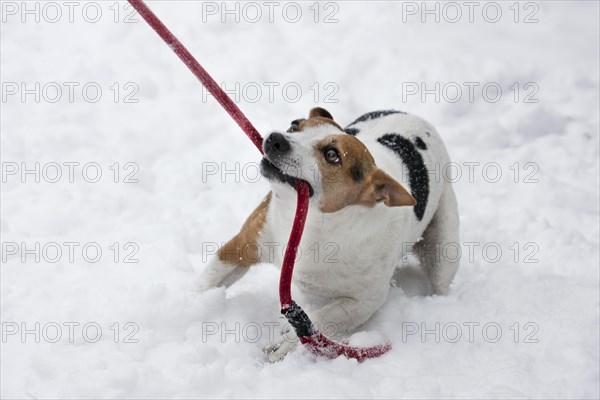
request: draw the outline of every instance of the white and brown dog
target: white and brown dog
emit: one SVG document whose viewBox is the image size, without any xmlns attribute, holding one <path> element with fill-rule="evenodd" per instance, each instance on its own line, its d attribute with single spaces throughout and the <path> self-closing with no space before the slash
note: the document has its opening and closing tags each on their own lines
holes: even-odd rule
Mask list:
<svg viewBox="0 0 600 400">
<path fill-rule="evenodd" d="M 336 248 L 334 257 L 315 257 L 315 252 L 303 251 L 296 264 L 293 281 L 303 291 L 327 300 L 328 304 L 307 314 L 317 326 L 332 325 L 340 332 L 350 332 L 368 320 L 386 301 L 394 272 L 408 248 L 418 256 L 435 294 L 446 294 L 458 267 L 458 261 L 447 259 L 435 251 L 418 251 L 418 247 L 438 249 L 446 243 L 458 244 L 459 220 L 456 199 L 450 182 L 430 180 L 428 172 L 449 162 L 449 156 L 436 130 L 423 119 L 398 111 L 380 111 L 364 114 L 343 130 L 333 119 L 329 112 L 321 108 L 313 108 L 308 118 L 293 121 L 286 133 L 274 132 L 267 136 L 263 145 L 265 156 L 262 162 L 262 173 L 271 183 L 272 190 L 250 216 L 236 236 L 219 249 L 218 255 L 206 268 L 201 279 L 201 290 L 234 283 L 251 265 L 263 262 L 282 264 L 282 253 L 267 250 L 274 243 L 286 243 L 294 217 L 297 194 L 293 187 L 294 177 L 309 182 L 311 196 L 307 221 L 300 247 L 305 249 L 315 244 L 333 243 Z M 271 361 L 282 359 L 298 342 L 293 332 L 286 332 L 286 337 L 264 348 Z"/>
</svg>

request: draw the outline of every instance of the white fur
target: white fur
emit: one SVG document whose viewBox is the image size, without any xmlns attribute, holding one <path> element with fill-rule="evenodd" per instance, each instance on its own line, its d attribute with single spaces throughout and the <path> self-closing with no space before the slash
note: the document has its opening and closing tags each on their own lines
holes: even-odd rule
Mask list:
<svg viewBox="0 0 600 400">
<path fill-rule="evenodd" d="M 412 207 L 388 207 L 381 203 L 372 208 L 359 205 L 348 206 L 335 213 L 324 213 L 319 210 L 317 202 L 321 193 L 318 170 L 312 145 L 326 135 L 342 133 L 333 126 L 322 125 L 300 133 L 285 134 L 293 147 L 290 156 L 273 163 L 288 174 L 307 180 L 315 191 L 309 210 L 305 229 L 300 246 L 302 254 L 295 266 L 293 281 L 304 292 L 326 299 L 330 303 L 321 308 L 307 312 L 317 326 L 332 325 L 341 333 L 350 332 L 368 320 L 386 302 L 393 273 L 405 251 L 422 238 L 417 247 L 448 243 L 458 243 L 458 216 L 455 196 L 451 184 L 430 173 L 428 202 L 422 221 L 417 220 Z M 374 158 L 377 166 L 398 181 L 410 192 L 409 175 L 406 167 L 395 152 L 376 141 L 386 133 L 396 133 L 411 139 L 418 135 L 426 144 L 428 150 L 419 150 L 429 171 L 433 171 L 437 162 L 439 172 L 450 159 L 436 130 L 423 119 L 407 114 L 392 114 L 387 116 L 351 125 L 361 131 L 356 137 L 366 145 Z M 276 242 L 282 245 L 287 242 L 295 212 L 296 192 L 287 184 L 272 182 L 273 195 L 259 243 Z M 420 260 L 429 277 L 435 294 L 446 294 L 459 264 L 431 255 Z M 290 332 L 292 340 L 284 339 L 265 348 L 271 361 L 279 360 L 295 346 L 294 334 Z M 207 286 L 213 286 L 231 271 L 207 272 L 210 282 Z M 275 252 L 275 265 L 282 265 L 281 252 Z M 319 246 L 319 257 L 310 247 Z M 336 249 L 335 255 L 327 258 Z"/>
</svg>

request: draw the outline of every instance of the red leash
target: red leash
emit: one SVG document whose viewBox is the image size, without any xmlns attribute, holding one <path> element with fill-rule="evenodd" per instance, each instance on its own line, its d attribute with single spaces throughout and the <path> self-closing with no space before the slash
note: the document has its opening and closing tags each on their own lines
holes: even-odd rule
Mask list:
<svg viewBox="0 0 600 400">
<path fill-rule="evenodd" d="M 191 71 L 229 114 L 251 140 L 261 153 L 263 153 L 262 146 L 263 139 L 259 133 L 237 106 L 207 72 L 194 57 L 147 6 L 143 0 L 127 0 L 135 9 L 178 56 Z"/>
<path fill-rule="evenodd" d="M 391 344 L 387 343 L 381 345 L 365 348 L 357 348 L 333 342 L 315 329 L 311 321 L 301 308 L 291 299 L 291 283 L 295 259 L 304 228 L 309 204 L 309 186 L 305 181 L 296 180 L 297 206 L 292 229 L 283 262 L 279 289 L 282 312 L 294 328 L 302 343 L 306 345 L 314 354 L 334 358 L 340 355 L 360 360 L 377 357 L 391 349 Z M 135 9 L 180 58 L 185 64 L 230 115 L 259 150 L 263 154 L 262 145 L 263 139 L 255 128 L 237 106 L 192 55 L 147 6 L 143 0 L 127 0 Z"/>
</svg>

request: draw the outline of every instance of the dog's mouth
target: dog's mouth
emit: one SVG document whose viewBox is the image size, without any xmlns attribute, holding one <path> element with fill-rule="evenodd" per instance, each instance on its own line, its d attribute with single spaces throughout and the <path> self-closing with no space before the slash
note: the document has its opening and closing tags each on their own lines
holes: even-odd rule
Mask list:
<svg viewBox="0 0 600 400">
<path fill-rule="evenodd" d="M 289 184 L 291 187 L 296 188 L 296 181 L 298 178 L 293 177 L 284 173 L 277 167 L 265 157 L 261 162 L 261 172 L 263 176 L 269 180 L 276 181 Z M 314 193 L 312 186 L 307 181 L 309 188 L 309 196 L 312 197 Z"/>
</svg>

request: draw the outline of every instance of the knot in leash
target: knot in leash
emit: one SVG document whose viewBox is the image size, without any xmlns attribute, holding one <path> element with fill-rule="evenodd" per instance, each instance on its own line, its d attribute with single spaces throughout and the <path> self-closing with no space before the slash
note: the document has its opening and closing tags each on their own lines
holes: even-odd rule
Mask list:
<svg viewBox="0 0 600 400">
<path fill-rule="evenodd" d="M 303 338 L 301 337 L 312 336 L 315 332 L 314 327 L 311 320 L 301 307 L 292 300 L 292 304 L 285 308 L 282 308 L 281 312 L 286 318 L 290 324 L 294 329 L 298 337 Z"/>
</svg>

